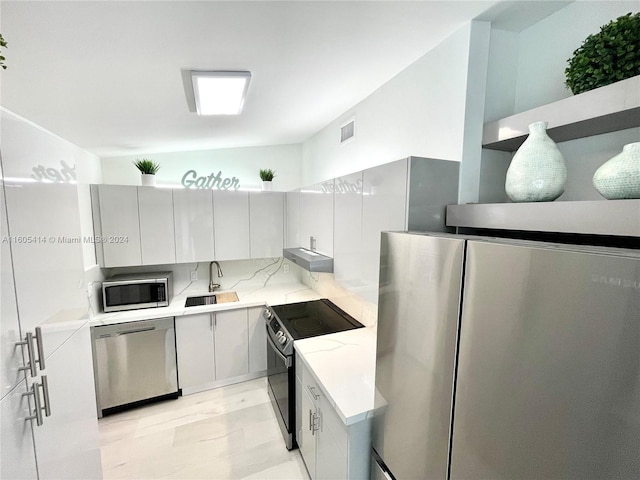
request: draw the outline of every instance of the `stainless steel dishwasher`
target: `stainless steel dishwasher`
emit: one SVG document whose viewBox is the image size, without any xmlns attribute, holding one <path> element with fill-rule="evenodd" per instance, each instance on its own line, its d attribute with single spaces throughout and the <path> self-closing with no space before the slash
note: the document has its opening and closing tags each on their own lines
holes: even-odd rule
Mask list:
<svg viewBox="0 0 640 480">
<path fill-rule="evenodd" d="M 92 342 L 98 417 L 155 400 L 178 397 L 176 349 L 174 317 L 92 327 Z"/>
</svg>

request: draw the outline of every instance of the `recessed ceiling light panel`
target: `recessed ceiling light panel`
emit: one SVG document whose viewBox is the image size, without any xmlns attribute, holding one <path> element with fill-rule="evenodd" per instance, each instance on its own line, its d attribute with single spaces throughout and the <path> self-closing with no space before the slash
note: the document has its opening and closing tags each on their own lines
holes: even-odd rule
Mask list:
<svg viewBox="0 0 640 480">
<path fill-rule="evenodd" d="M 251 76 L 251 72 L 245 71 L 191 71 L 192 82 L 194 93 L 197 115 L 238 115 L 242 111 Z"/>
</svg>

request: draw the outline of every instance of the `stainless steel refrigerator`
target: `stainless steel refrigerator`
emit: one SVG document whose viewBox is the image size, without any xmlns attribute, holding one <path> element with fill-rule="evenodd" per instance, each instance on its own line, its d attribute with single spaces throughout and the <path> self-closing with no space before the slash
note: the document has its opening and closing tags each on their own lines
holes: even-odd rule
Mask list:
<svg viewBox="0 0 640 480">
<path fill-rule="evenodd" d="M 418 479 L 640 479 L 640 252 L 435 234 L 382 233 L 376 380 L 377 399 L 373 428 L 373 478 Z"/>
</svg>

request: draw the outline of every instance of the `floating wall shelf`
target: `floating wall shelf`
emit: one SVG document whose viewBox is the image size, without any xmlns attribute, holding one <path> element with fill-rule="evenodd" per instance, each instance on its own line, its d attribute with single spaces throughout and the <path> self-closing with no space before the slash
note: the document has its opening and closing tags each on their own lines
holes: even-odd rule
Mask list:
<svg viewBox="0 0 640 480">
<path fill-rule="evenodd" d="M 511 230 L 576 234 L 640 237 L 640 200 L 611 200 L 609 201 L 567 201 L 524 203 L 508 203 L 449 205 L 447 209 L 446 226 L 482 229 Z"/>
<path fill-rule="evenodd" d="M 556 143 L 640 126 L 640 75 L 615 83 L 501 119 L 484 125 L 483 136 L 483 148 L 506 151 L 516 151 L 528 135 L 528 124 L 539 121 L 548 121 L 547 133 Z"/>
</svg>

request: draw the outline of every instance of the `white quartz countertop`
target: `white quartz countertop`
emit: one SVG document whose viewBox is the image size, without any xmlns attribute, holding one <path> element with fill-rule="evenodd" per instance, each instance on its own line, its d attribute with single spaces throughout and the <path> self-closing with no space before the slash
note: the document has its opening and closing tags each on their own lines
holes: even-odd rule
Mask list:
<svg viewBox="0 0 640 480">
<path fill-rule="evenodd" d="M 312 300 L 321 298 L 317 293 L 305 285 L 300 283 L 273 285 L 263 287 L 246 289 L 239 288 L 232 290 L 237 293 L 239 301 L 218 304 L 189 307 L 185 307 L 186 298 L 192 296 L 206 295 L 210 293 L 206 291 L 191 291 L 174 295 L 169 306 L 109 313 L 102 313 L 91 316 L 90 325 L 95 326 L 129 322 L 158 318 L 206 313 L 265 305 L 274 305 Z M 212 293 L 221 293 L 228 290 L 221 290 Z"/>
<path fill-rule="evenodd" d="M 374 407 L 376 340 L 376 328 L 367 327 L 295 341 L 296 361 L 302 361 L 307 365 L 345 425 L 350 425 L 369 418 L 372 414 Z"/>
</svg>

